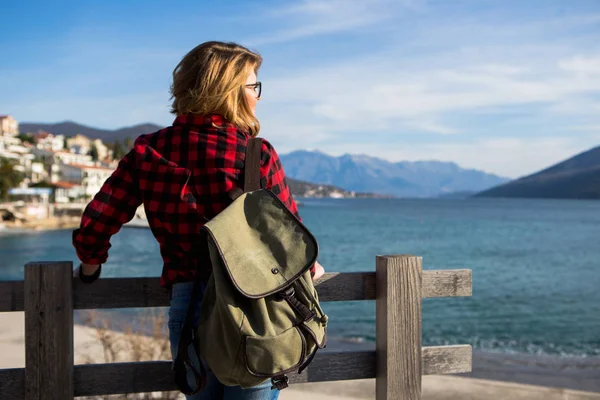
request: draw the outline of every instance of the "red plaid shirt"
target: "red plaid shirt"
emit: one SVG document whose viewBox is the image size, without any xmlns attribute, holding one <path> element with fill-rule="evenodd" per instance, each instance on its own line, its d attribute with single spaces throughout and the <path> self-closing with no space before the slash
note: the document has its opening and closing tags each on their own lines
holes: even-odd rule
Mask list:
<svg viewBox="0 0 600 400">
<path fill-rule="evenodd" d="M 107 259 L 111 236 L 118 232 L 123 225 L 132 219 L 138 206 L 144 205 L 149 225 L 160 246 L 160 251 L 164 262 L 160 285 L 168 287 L 174 283 L 194 280 L 196 269 L 205 267 L 191 251 L 200 239 L 200 229 L 203 224 L 221 211 L 231 202 L 230 191 L 243 188 L 243 173 L 246 147 L 249 135 L 233 126 L 218 115 L 204 116 L 189 115 L 177 117 L 171 126 L 154 133 L 138 136 L 133 148 L 120 162 L 117 168 L 88 205 L 83 213 L 80 228 L 73 232 L 73 244 L 81 261 L 90 264 L 103 264 Z M 261 186 L 272 190 L 299 219 L 297 206 L 291 195 L 278 154 L 268 141 L 263 140 L 261 166 Z"/>
</svg>

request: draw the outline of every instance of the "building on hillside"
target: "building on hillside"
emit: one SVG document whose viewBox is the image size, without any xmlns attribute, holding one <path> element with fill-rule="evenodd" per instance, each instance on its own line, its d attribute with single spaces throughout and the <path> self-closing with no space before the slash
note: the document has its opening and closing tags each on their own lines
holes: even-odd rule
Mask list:
<svg viewBox="0 0 600 400">
<path fill-rule="evenodd" d="M 24 144 L 16 137 L 5 137 L 0 139 L 0 157 L 12 160 L 15 164 L 13 169 L 22 173 L 26 176 L 31 167 L 35 157 L 31 152 L 30 148 Z"/>
<path fill-rule="evenodd" d="M 10 115 L 0 115 L 0 136 L 15 136 L 19 134 L 18 124 L 17 120 Z"/>
<path fill-rule="evenodd" d="M 67 139 L 67 146 L 70 151 L 75 153 L 88 155 L 90 151 L 92 146 L 92 140 L 86 136 L 81 134 L 76 134 L 76 135 Z"/>
<path fill-rule="evenodd" d="M 35 155 L 32 151 L 33 147 L 30 143 L 22 142 L 17 136 L 0 136 L 0 158 L 5 158 L 11 160 L 15 164 L 14 169 L 22 173 L 23 177 L 22 185 L 25 186 L 47 179 L 48 175 L 43 163 L 36 159 Z"/>
<path fill-rule="evenodd" d="M 57 175 L 60 176 L 60 181 L 74 184 L 82 187 L 82 192 L 84 196 L 90 198 L 100 191 L 101 187 L 114 171 L 114 169 L 98 166 L 71 164 L 59 164 L 58 167 L 59 171 Z"/>
<path fill-rule="evenodd" d="M 65 145 L 65 135 L 54 135 L 50 133 L 46 132 L 40 132 L 34 135 L 34 137 L 37 148 L 56 152 L 64 149 Z"/>
<path fill-rule="evenodd" d="M 96 139 L 92 142 L 92 146 L 95 146 L 97 150 L 98 154 L 98 160 L 105 160 L 112 159 L 112 155 L 113 153 L 100 139 Z"/>
<path fill-rule="evenodd" d="M 53 151 L 35 147 L 31 149 L 32 153 L 39 162 L 43 163 L 45 169 L 48 175 L 50 182 L 56 182 L 62 180 L 59 174 L 61 164 L 71 164 L 94 165 L 91 156 L 63 151 Z"/>
<path fill-rule="evenodd" d="M 34 160 L 31 164 L 30 170 L 28 176 L 28 184 L 32 184 L 48 180 L 48 173 L 45 166 L 42 162 L 35 162 Z"/>
<path fill-rule="evenodd" d="M 83 186 L 74 183 L 62 181 L 58 181 L 50 184 L 54 191 L 54 202 L 59 203 L 70 203 L 85 200 L 86 198 L 85 190 Z"/>
</svg>

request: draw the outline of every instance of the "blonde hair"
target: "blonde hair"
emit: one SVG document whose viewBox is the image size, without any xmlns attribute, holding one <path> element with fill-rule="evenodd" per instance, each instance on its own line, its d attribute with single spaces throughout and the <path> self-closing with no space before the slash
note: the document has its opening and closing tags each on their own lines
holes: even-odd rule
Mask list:
<svg viewBox="0 0 600 400">
<path fill-rule="evenodd" d="M 245 86 L 248 75 L 253 71 L 257 73 L 263 58 L 258 54 L 238 44 L 211 41 L 200 44 L 185 55 L 173 71 L 173 81 L 170 90 L 173 101 L 171 109 L 172 114 L 181 115 L 189 113 L 205 115 L 212 114 L 218 114 L 238 128 L 247 132 L 253 137 L 257 135 L 260 129 L 259 122 L 246 101 Z"/>
</svg>

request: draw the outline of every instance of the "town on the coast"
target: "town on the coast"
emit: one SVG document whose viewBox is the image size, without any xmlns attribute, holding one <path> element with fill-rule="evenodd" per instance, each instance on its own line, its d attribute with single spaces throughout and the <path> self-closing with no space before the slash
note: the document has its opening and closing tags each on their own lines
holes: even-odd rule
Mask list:
<svg viewBox="0 0 600 400">
<path fill-rule="evenodd" d="M 133 142 L 131 138 L 125 138 L 108 144 L 99 139 L 92 139 L 80 134 L 69 136 L 42 131 L 34 132 L 21 132 L 17 120 L 10 115 L 0 115 L 0 231 L 15 229 L 42 229 L 69 228 L 77 225 L 82 211 L 116 167 L 120 159 L 131 147 Z"/>
</svg>

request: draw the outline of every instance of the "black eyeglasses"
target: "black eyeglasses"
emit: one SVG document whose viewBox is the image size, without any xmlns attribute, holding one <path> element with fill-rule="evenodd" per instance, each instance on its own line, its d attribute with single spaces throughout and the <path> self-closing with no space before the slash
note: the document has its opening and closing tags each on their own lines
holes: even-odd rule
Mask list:
<svg viewBox="0 0 600 400">
<path fill-rule="evenodd" d="M 248 87 L 252 87 L 258 98 L 261 96 L 262 88 L 262 83 L 259 81 L 257 81 L 257 82 L 253 84 L 248 84 L 244 86 Z"/>
</svg>

